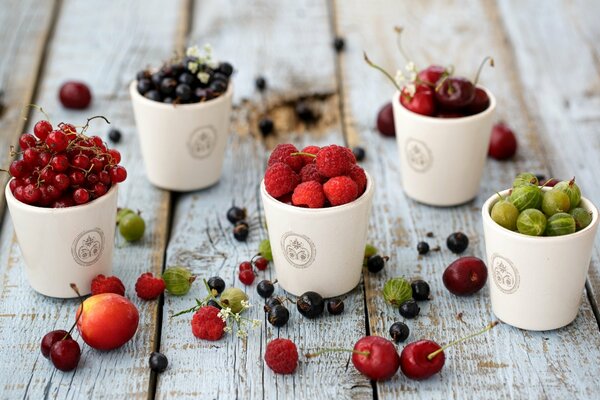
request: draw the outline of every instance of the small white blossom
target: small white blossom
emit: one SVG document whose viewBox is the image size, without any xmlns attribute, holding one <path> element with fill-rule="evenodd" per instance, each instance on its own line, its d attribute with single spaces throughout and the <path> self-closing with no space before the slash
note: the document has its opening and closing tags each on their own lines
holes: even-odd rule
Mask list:
<svg viewBox="0 0 600 400">
<path fill-rule="evenodd" d="M 189 57 L 196 57 L 196 58 L 200 56 L 200 51 L 198 47 L 199 46 L 189 46 L 186 51 L 186 55 Z"/>
<path fill-rule="evenodd" d="M 223 308 L 222 308 L 217 315 L 219 317 L 224 321 L 227 321 L 231 313 L 231 309 L 227 307 Z"/>
<path fill-rule="evenodd" d="M 210 68 L 214 69 L 218 68 L 219 64 L 219 62 L 215 60 L 209 60 L 208 59 L 207 64 Z"/>
<path fill-rule="evenodd" d="M 414 63 L 414 62 L 411 61 L 407 63 L 405 67 L 406 71 L 411 72 L 415 72 L 416 74 L 416 67 Z"/>
<path fill-rule="evenodd" d="M 407 84 L 404 89 L 406 94 L 410 96 L 411 97 L 413 97 L 416 91 L 416 85 L 412 83 L 411 84 Z"/>
<path fill-rule="evenodd" d="M 208 73 L 201 71 L 202 72 L 198 72 L 197 76 L 201 83 L 205 84 L 209 82 L 210 76 Z"/>
<path fill-rule="evenodd" d="M 223 330 L 224 330 L 225 333 L 228 333 L 232 331 L 232 328 L 229 326 L 225 326 Z"/>
<path fill-rule="evenodd" d="M 205 53 L 210 54 L 212 53 L 212 46 L 208 43 L 207 42 L 204 46 L 204 49 Z"/>
<path fill-rule="evenodd" d="M 394 79 L 397 85 L 400 86 L 404 83 L 405 79 L 405 77 L 401 69 L 397 70 L 397 71 Z"/>
<path fill-rule="evenodd" d="M 238 329 L 237 332 L 237 336 L 240 338 L 244 338 L 248 336 L 246 335 L 248 335 L 246 331 L 241 329 Z"/>
<path fill-rule="evenodd" d="M 412 82 L 415 82 L 417 78 L 417 72 L 413 72 L 415 71 L 411 72 L 409 76 L 409 80 Z"/>
<path fill-rule="evenodd" d="M 256 319 L 252 320 L 252 327 L 255 328 L 259 327 L 261 325 L 261 321 Z"/>
<path fill-rule="evenodd" d="M 190 72 L 195 73 L 198 69 L 198 64 L 197 62 L 190 61 L 187 65 L 188 70 L 190 70 Z"/>
<path fill-rule="evenodd" d="M 241 306 L 246 309 L 251 307 L 249 306 L 251 306 L 248 300 L 242 300 L 241 302 Z"/>
</svg>

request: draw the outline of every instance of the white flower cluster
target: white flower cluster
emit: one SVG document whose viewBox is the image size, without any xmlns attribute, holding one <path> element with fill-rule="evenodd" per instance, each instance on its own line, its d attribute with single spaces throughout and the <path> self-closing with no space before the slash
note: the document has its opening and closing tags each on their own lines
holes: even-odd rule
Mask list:
<svg viewBox="0 0 600 400">
<path fill-rule="evenodd" d="M 187 48 L 186 52 L 186 56 L 195 60 L 189 61 L 188 60 L 187 67 L 189 71 L 197 75 L 198 79 L 203 83 L 207 83 L 210 78 L 210 75 L 204 71 L 199 71 L 199 67 L 204 64 L 213 69 L 217 68 L 219 64 L 217 60 L 213 60 L 212 48 L 210 44 L 205 44 L 203 48 L 204 51 L 203 55 L 198 46 L 192 46 Z"/>
<path fill-rule="evenodd" d="M 408 75 L 405 75 L 402 69 L 398 69 L 394 78 L 397 85 L 404 88 L 409 96 L 414 96 L 416 89 L 415 81 L 416 81 L 418 72 L 414 62 L 410 61 L 405 67 L 405 71 L 406 71 Z"/>
<path fill-rule="evenodd" d="M 246 324 L 250 324 L 251 328 L 256 328 L 261 325 L 261 321 L 256 319 L 251 320 L 243 317 L 241 315 L 242 312 L 251 307 L 251 304 L 246 299 L 241 301 L 242 310 L 237 313 L 233 313 L 229 307 L 224 307 L 218 312 L 217 316 L 222 320 L 227 323 L 231 318 L 232 324 L 230 325 L 236 324 L 237 326 L 236 336 L 239 338 L 245 338 L 248 336 L 248 332 L 244 328 Z M 224 327 L 224 332 L 229 333 L 233 332 L 232 326 L 228 325 Z"/>
</svg>

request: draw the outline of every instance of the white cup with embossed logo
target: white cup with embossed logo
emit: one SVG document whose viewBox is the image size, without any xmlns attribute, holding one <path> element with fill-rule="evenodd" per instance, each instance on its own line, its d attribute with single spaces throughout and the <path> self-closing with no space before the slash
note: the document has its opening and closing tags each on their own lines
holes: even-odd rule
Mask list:
<svg viewBox="0 0 600 400">
<path fill-rule="evenodd" d="M 582 198 L 580 206 L 592 213 L 592 221 L 589 226 L 573 234 L 551 237 L 536 237 L 524 235 L 504 228 L 492 220 L 490 213 L 493 206 L 498 200 L 496 193 L 483 204 L 482 212 L 491 302 L 494 314 L 502 321 L 518 328 L 537 331 L 556 329 L 568 325 L 576 318 L 582 299 L 586 279 L 598 226 L 598 210 L 588 199 Z M 509 190 L 499 193 L 503 196 L 508 196 Z"/>
<path fill-rule="evenodd" d="M 209 101 L 187 104 L 167 104 L 147 99 L 137 91 L 137 80 L 130 83 L 130 93 L 147 176 L 152 184 L 161 188 L 176 191 L 191 191 L 205 188 L 216 184 L 221 176 L 224 154 L 229 133 L 233 87 L 231 83 L 223 95 Z"/>
<path fill-rule="evenodd" d="M 339 206 L 319 209 L 313 209 L 297 207 L 283 203 L 268 194 L 263 181 L 261 185 L 261 194 L 277 279 L 281 287 L 289 293 L 298 296 L 308 291 L 314 291 L 326 298 L 338 296 L 348 292 L 357 286 L 360 281 L 374 188 L 371 178 L 367 173 L 367 186 L 364 193 L 353 202 Z"/>
<path fill-rule="evenodd" d="M 86 204 L 64 208 L 45 208 L 28 205 L 15 199 L 8 185 L 4 191 L 17 238 L 25 264 L 26 276 L 32 288 L 43 295 L 59 298 L 72 298 L 77 296 L 69 285 L 74 282 L 82 295 L 91 293 L 91 280 L 99 274 L 110 275 L 112 270 L 112 258 L 114 243 L 118 185 L 113 185 L 105 195 Z"/>
<path fill-rule="evenodd" d="M 485 89 L 490 101 L 488 108 L 482 112 L 470 116 L 455 118 L 440 118 L 421 115 L 406 109 L 400 102 L 400 93 L 396 92 L 392 99 L 397 144 L 400 158 L 402 186 L 407 196 L 421 203 L 436 206 L 452 206 L 465 203 L 475 198 L 478 192 L 488 151 L 490 136 L 497 101 L 491 92 Z"/>
</svg>

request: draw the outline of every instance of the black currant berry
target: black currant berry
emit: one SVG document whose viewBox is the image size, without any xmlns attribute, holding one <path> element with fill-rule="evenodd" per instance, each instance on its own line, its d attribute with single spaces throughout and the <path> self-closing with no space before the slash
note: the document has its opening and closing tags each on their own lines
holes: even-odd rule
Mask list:
<svg viewBox="0 0 600 400">
<path fill-rule="evenodd" d="M 233 231 L 234 238 L 239 241 L 246 241 L 247 238 L 249 233 L 249 227 L 247 223 L 243 221 L 240 221 L 234 226 Z"/>
<path fill-rule="evenodd" d="M 218 294 L 222 293 L 225 288 L 225 284 L 224 280 L 220 277 L 216 276 L 212 276 L 214 277 L 209 278 L 207 282 L 209 287 L 211 290 L 215 290 Z"/>
<path fill-rule="evenodd" d="M 408 338 L 410 331 L 408 327 L 405 323 L 401 322 L 396 322 L 389 328 L 389 333 L 392 338 L 396 343 L 403 342 Z"/>
<path fill-rule="evenodd" d="M 221 80 L 215 80 L 209 85 L 209 89 L 216 93 L 222 93 L 226 91 L 227 89 L 227 83 L 226 83 Z"/>
<path fill-rule="evenodd" d="M 160 87 L 160 85 L 162 81 L 165 76 L 163 72 L 159 71 L 151 75 L 151 78 L 150 78 L 152 82 L 156 88 Z"/>
<path fill-rule="evenodd" d="M 374 256 L 370 256 L 367 260 L 367 267 L 370 272 L 375 273 L 379 272 L 380 271 L 384 268 L 385 264 L 385 262 L 390 258 L 386 257 L 383 257 L 379 255 L 372 255 Z"/>
<path fill-rule="evenodd" d="M 185 72 L 181 74 L 178 79 L 179 83 L 186 84 L 190 86 L 190 87 L 193 86 L 197 79 L 195 76 L 188 72 Z"/>
<path fill-rule="evenodd" d="M 428 253 L 430 249 L 429 243 L 422 241 L 417 244 L 417 248 L 418 254 L 423 255 Z"/>
<path fill-rule="evenodd" d="M 341 37 L 336 37 L 334 40 L 333 45 L 336 52 L 340 52 L 344 50 L 345 46 L 345 40 Z"/>
<path fill-rule="evenodd" d="M 232 75 L 233 71 L 233 67 L 230 63 L 226 62 L 221 62 L 218 67 L 217 71 L 218 71 L 229 77 Z"/>
<path fill-rule="evenodd" d="M 246 209 L 244 208 L 240 208 L 236 206 L 233 206 L 228 210 L 226 215 L 228 220 L 233 224 L 235 224 L 245 219 L 247 215 Z"/>
<path fill-rule="evenodd" d="M 309 105 L 304 102 L 298 102 L 300 103 L 296 104 L 295 111 L 298 118 L 306 123 L 310 123 L 315 121 L 316 118 L 314 113 L 312 109 Z"/>
<path fill-rule="evenodd" d="M 270 324 L 276 327 L 282 327 L 288 322 L 289 318 L 289 310 L 282 305 L 276 305 L 269 309 L 267 318 Z"/>
<path fill-rule="evenodd" d="M 416 302 L 412 299 L 410 299 L 401 304 L 399 310 L 401 315 L 406 318 L 409 319 L 415 318 L 419 313 L 420 312 L 420 308 Z"/>
<path fill-rule="evenodd" d="M 414 299 L 418 301 L 424 301 L 429 300 L 430 292 L 430 288 L 427 282 L 423 280 L 416 280 L 411 282 L 411 286 Z"/>
<path fill-rule="evenodd" d="M 259 121 L 259 125 L 258 126 L 260 131 L 264 138 L 265 137 L 269 135 L 273 132 L 274 128 L 274 126 L 273 121 L 269 118 L 264 118 Z"/>
<path fill-rule="evenodd" d="M 343 313 L 345 306 L 344 308 L 344 303 L 342 299 L 332 299 L 327 302 L 327 309 L 330 315 L 338 315 L 342 313 Z"/>
<path fill-rule="evenodd" d="M 159 373 L 165 371 L 168 365 L 168 361 L 167 357 L 163 354 L 158 352 L 152 352 L 149 359 L 149 365 L 152 370 Z"/>
<path fill-rule="evenodd" d="M 149 91 L 151 90 L 153 86 L 151 81 L 148 79 L 140 79 L 142 80 L 138 80 L 137 87 L 138 92 L 142 95 L 144 95 Z"/>
<path fill-rule="evenodd" d="M 221 305 L 216 301 L 212 299 L 205 304 L 208 306 L 212 306 L 220 310 L 221 309 L 222 309 Z"/>
<path fill-rule="evenodd" d="M 274 291 L 274 284 L 269 280 L 263 280 L 258 283 L 257 288 L 257 292 L 261 297 L 266 298 L 270 298 Z"/>
<path fill-rule="evenodd" d="M 264 307 L 263 307 L 265 312 L 269 312 L 269 310 L 278 305 L 282 305 L 282 303 L 281 298 L 277 297 L 271 297 L 266 299 Z"/>
<path fill-rule="evenodd" d="M 319 294 L 315 292 L 309 291 L 303 294 L 298 298 L 296 303 L 298 311 L 304 316 L 308 318 L 315 318 L 322 314 L 325 307 L 325 303 L 323 297 Z"/>
<path fill-rule="evenodd" d="M 168 77 L 170 78 L 164 78 L 161 82 L 160 87 L 160 91 L 163 95 L 167 96 L 171 96 L 175 94 L 175 92 L 177 85 L 177 81 L 173 78 Z"/>
<path fill-rule="evenodd" d="M 141 70 L 143 71 L 139 71 L 136 75 L 136 79 L 139 81 L 143 79 L 149 79 L 151 76 L 150 72 L 146 70 Z"/>
<path fill-rule="evenodd" d="M 267 82 L 265 78 L 261 76 L 258 76 L 255 81 L 255 85 L 258 90 L 262 92 L 263 91 L 267 88 Z"/>
<path fill-rule="evenodd" d="M 189 101 L 192 96 L 192 90 L 190 86 L 184 83 L 180 83 L 180 84 L 176 86 L 175 94 L 181 101 L 185 102 Z"/>
<path fill-rule="evenodd" d="M 144 97 L 148 98 L 150 100 L 161 102 L 162 100 L 161 94 L 156 90 L 150 90 L 144 94 Z"/>
<path fill-rule="evenodd" d="M 447 247 L 454 253 L 459 254 L 465 251 L 468 246 L 469 242 L 468 237 L 464 233 L 460 232 L 455 232 L 448 236 L 447 241 Z"/>
<path fill-rule="evenodd" d="M 113 128 L 112 130 L 111 128 L 108 134 L 108 137 L 111 142 L 116 143 L 120 142 L 122 136 L 121 132 L 117 129 Z"/>
<path fill-rule="evenodd" d="M 357 146 L 352 148 L 352 151 L 357 161 L 358 162 L 363 161 L 366 155 L 366 152 L 364 148 Z"/>
</svg>

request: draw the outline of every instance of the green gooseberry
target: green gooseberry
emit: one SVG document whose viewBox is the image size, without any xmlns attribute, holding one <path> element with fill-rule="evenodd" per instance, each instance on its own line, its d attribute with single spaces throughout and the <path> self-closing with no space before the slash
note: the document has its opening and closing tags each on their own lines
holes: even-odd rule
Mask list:
<svg viewBox="0 0 600 400">
<path fill-rule="evenodd" d="M 512 192 L 509 198 L 510 202 L 514 204 L 517 209 L 521 212 L 525 210 L 530 208 L 539 209 L 541 205 L 542 201 L 542 190 L 538 186 L 530 185 L 526 185 L 524 186 L 520 186 L 512 190 Z"/>
<path fill-rule="evenodd" d="M 258 253 L 264 258 L 269 261 L 273 261 L 273 257 L 270 243 L 269 239 L 265 239 L 260 242 L 258 249 Z"/>
<path fill-rule="evenodd" d="M 370 244 L 366 244 L 365 248 L 364 257 L 364 258 L 368 258 L 372 256 L 377 254 L 378 251 L 376 247 Z"/>
<path fill-rule="evenodd" d="M 119 226 L 119 231 L 123 237 L 126 241 L 131 242 L 141 239 L 144 233 L 145 229 L 145 223 L 143 219 L 139 214 L 133 212 L 125 215 L 120 219 Z"/>
<path fill-rule="evenodd" d="M 561 212 L 562 213 L 557 213 L 548 218 L 545 232 L 546 236 L 558 236 L 570 234 L 576 232 L 576 224 L 574 219 L 571 215 L 567 213 Z"/>
<path fill-rule="evenodd" d="M 554 186 L 553 190 L 557 190 L 565 193 L 569 197 L 571 210 L 579 206 L 581 199 L 581 190 L 575 182 L 575 178 L 571 179 L 573 180 L 567 181 L 562 181 L 558 183 Z"/>
<path fill-rule="evenodd" d="M 239 313 L 245 310 L 243 302 L 247 302 L 249 298 L 246 293 L 242 290 L 234 287 L 230 287 L 225 289 L 221 294 L 220 299 L 220 303 L 225 307 L 229 307 L 233 313 Z"/>
<path fill-rule="evenodd" d="M 513 231 L 517 229 L 516 223 L 519 215 L 519 211 L 515 205 L 506 199 L 501 199 L 494 204 L 491 211 L 491 217 L 494 221 L 500 225 L 505 228 Z"/>
<path fill-rule="evenodd" d="M 119 210 L 118 208 L 116 220 L 117 225 L 120 224 L 120 223 L 123 218 L 124 217 L 129 214 L 133 214 L 136 213 L 132 210 L 128 208 L 120 208 Z"/>
<path fill-rule="evenodd" d="M 526 172 L 524 173 L 519 173 L 516 177 L 513 182 L 513 188 L 516 188 L 522 186 L 526 186 L 531 185 L 538 186 L 539 183 L 537 178 L 536 175 Z"/>
<path fill-rule="evenodd" d="M 173 267 L 168 267 L 162 275 L 162 279 L 164 280 L 166 289 L 170 294 L 179 296 L 184 295 L 188 293 L 195 278 L 188 269 L 180 266 L 175 266 Z"/>
<path fill-rule="evenodd" d="M 407 280 L 402 277 L 396 277 L 388 280 L 385 284 L 382 292 L 384 298 L 387 303 L 395 307 L 400 307 L 403 303 L 412 298 L 413 297 L 411 284 Z"/>
<path fill-rule="evenodd" d="M 517 219 L 517 228 L 519 233 L 532 236 L 541 236 L 544 232 L 546 228 L 547 223 L 546 216 L 539 210 L 533 208 L 522 211 Z"/>
<path fill-rule="evenodd" d="M 549 217 L 557 213 L 564 213 L 570 211 L 570 202 L 569 197 L 564 191 L 553 189 L 548 191 L 544 192 L 542 200 L 542 211 Z"/>
<path fill-rule="evenodd" d="M 592 221 L 592 213 L 591 213 L 583 208 L 578 207 L 571 210 L 570 213 L 573 217 L 575 221 L 577 231 L 581 230 L 587 227 Z"/>
</svg>

